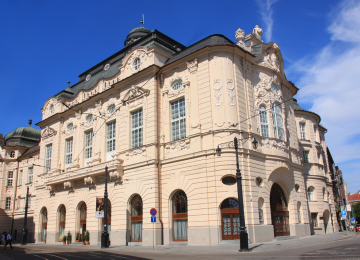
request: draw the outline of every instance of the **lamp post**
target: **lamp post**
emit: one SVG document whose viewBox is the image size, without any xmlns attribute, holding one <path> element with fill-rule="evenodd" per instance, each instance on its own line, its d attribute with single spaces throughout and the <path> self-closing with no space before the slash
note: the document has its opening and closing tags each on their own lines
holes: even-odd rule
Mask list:
<svg viewBox="0 0 360 260">
<path fill-rule="evenodd" d="M 107 209 L 108 199 L 107 186 L 107 182 L 108 168 L 106 165 L 105 170 L 105 182 L 104 201 L 104 221 L 103 232 L 101 238 L 101 248 L 108 248 L 109 246 L 109 235 L 107 227 Z"/>
<path fill-rule="evenodd" d="M 26 196 L 25 209 L 24 220 L 22 234 L 22 240 L 21 245 L 26 245 L 27 243 L 27 217 L 28 203 L 29 187 L 27 187 L 27 192 Z"/>
<path fill-rule="evenodd" d="M 236 155 L 236 177 L 237 181 L 238 199 L 239 212 L 240 224 L 240 248 L 239 252 L 244 252 L 251 251 L 248 246 L 248 234 L 246 230 L 245 222 L 244 209 L 243 199 L 242 188 L 242 179 L 241 172 L 239 168 L 238 149 L 238 142 L 240 141 L 247 140 L 251 137 L 239 140 L 235 137 L 233 143 L 232 141 L 225 143 L 219 144 L 223 147 L 228 146 L 226 147 L 230 147 L 234 146 Z M 252 143 L 255 150 L 257 147 L 258 143 L 255 137 L 254 138 Z M 218 147 L 216 150 L 217 155 L 220 156 L 221 154 L 221 149 L 218 145 Z"/>
</svg>

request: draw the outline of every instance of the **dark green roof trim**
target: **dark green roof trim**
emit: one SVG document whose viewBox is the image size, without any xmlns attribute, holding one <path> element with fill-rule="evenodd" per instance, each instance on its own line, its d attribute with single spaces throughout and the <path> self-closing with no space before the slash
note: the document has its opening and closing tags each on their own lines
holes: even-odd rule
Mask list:
<svg viewBox="0 0 360 260">
<path fill-rule="evenodd" d="M 20 127 L 13 131 L 9 133 L 4 137 L 5 145 L 8 146 L 24 146 L 29 147 L 33 146 L 39 142 L 41 137 L 41 130 L 36 129 L 30 126 L 26 127 Z"/>
</svg>

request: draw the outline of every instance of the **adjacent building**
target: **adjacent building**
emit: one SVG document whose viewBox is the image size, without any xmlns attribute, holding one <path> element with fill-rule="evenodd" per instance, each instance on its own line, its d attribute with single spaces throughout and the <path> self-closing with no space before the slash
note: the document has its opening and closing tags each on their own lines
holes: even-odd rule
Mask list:
<svg viewBox="0 0 360 260">
<path fill-rule="evenodd" d="M 187 47 L 156 30 L 151 31 L 143 27 L 136 28 L 129 33 L 123 49 L 81 74 L 77 83 L 49 98 L 42 108 L 43 120 L 37 124 L 42 130 L 39 144 L 22 150 L 12 163 L 29 176 L 29 168 L 33 169 L 31 187 L 31 212 L 33 219 L 33 239 L 37 242 L 58 243 L 67 232 L 72 233 L 73 242 L 78 241 L 85 232 L 89 231 L 91 244 L 99 244 L 103 225 L 100 201 L 104 194 L 105 166 L 111 180 L 109 186 L 108 219 L 111 245 L 152 245 L 152 226 L 149 210 L 154 207 L 158 210 L 155 232 L 156 244 L 216 245 L 225 240 L 239 239 L 239 216 L 235 175 L 236 157 L 232 142 L 236 136 L 239 140 L 239 162 L 242 173 L 245 217 L 250 243 L 270 241 L 279 236 L 307 236 L 313 233 L 318 234 L 338 232 L 331 174 L 324 136 L 327 130 L 320 124 L 320 117 L 316 114 L 302 109 L 292 97 L 299 91 L 286 77 L 281 53 L 277 43 L 264 43 L 261 38 L 262 30 L 257 25 L 251 34 L 246 35 L 240 28 L 235 32 L 236 44 L 222 35 L 212 35 Z M 8 175 L 10 162 L 7 155 L 2 160 L 2 176 Z M 22 202 L 25 184 L 11 189 Z M 16 221 L 13 208 L 5 208 L 5 215 Z M 217 146 L 223 150 L 220 157 L 216 152 Z M 259 142 L 258 148 L 251 145 L 254 140 Z M 11 150 L 5 145 L 6 154 Z M 9 189 L 3 182 L 2 189 Z"/>
</svg>

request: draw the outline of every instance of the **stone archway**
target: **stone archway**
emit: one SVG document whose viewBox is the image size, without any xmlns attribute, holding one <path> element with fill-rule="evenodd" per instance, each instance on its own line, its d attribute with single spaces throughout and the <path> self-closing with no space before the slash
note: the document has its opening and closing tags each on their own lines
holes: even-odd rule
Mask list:
<svg viewBox="0 0 360 260">
<path fill-rule="evenodd" d="M 283 190 L 279 184 L 275 183 L 272 186 L 270 194 L 270 200 L 271 214 L 272 224 L 274 228 L 274 236 L 289 236 L 290 234 L 289 221 L 289 217 L 288 204 Z"/>
</svg>

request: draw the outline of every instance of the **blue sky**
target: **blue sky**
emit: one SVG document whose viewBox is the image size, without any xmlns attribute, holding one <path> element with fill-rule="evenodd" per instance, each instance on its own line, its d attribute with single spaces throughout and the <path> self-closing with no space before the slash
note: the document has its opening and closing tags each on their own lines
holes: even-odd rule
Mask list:
<svg viewBox="0 0 360 260">
<path fill-rule="evenodd" d="M 124 40 L 131 29 L 139 26 L 141 15 L 145 13 L 145 27 L 151 30 L 156 29 L 187 46 L 212 34 L 222 34 L 235 41 L 234 32 L 239 28 L 250 34 L 255 25 L 259 25 L 264 31 L 262 38 L 266 42 L 275 42 L 279 44 L 284 59 L 287 78 L 296 84 L 300 89 L 296 97 L 302 107 L 320 114 L 323 124 L 328 130 L 326 141 L 336 162 L 342 170 L 348 183 L 348 191 L 354 192 L 360 189 L 360 155 L 359 151 L 360 137 L 360 115 L 357 111 L 357 101 L 360 90 L 358 76 L 360 72 L 360 1 L 307 0 L 299 1 L 294 0 L 218 1 L 95 1 L 1 0 L 0 5 L 0 26 L 2 35 L 0 44 L 1 114 L 0 132 L 4 135 L 20 126 L 26 126 L 30 117 L 35 123 L 41 120 L 41 108 L 46 100 L 66 87 L 69 79 L 74 85 L 78 80 L 78 75 L 124 47 Z"/>
</svg>

